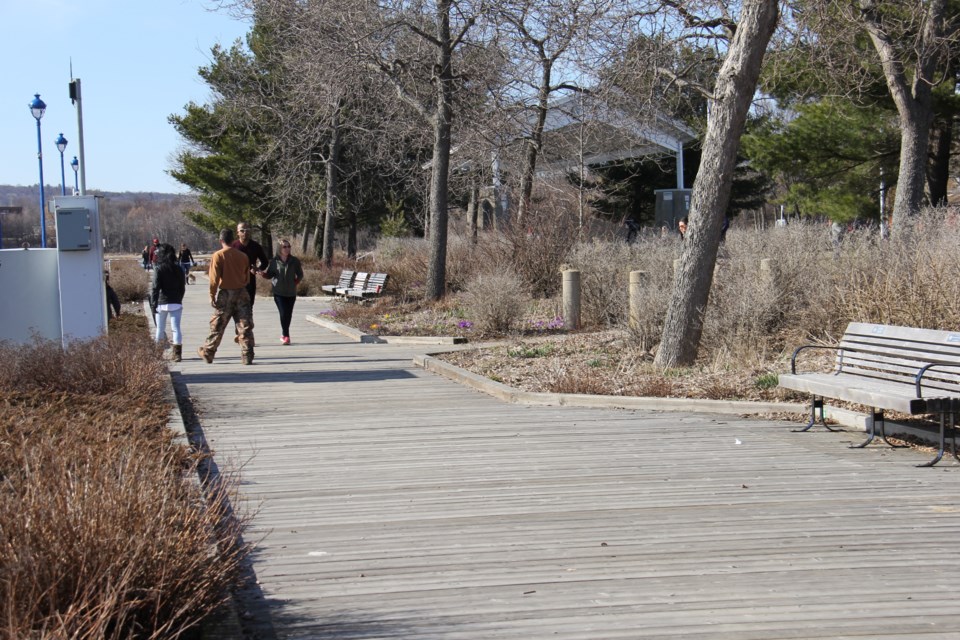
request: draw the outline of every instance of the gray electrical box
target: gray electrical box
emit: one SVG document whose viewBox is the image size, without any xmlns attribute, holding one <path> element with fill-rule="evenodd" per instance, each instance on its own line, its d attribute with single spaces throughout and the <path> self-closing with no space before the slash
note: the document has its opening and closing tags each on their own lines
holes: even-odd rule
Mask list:
<svg viewBox="0 0 960 640">
<path fill-rule="evenodd" d="M 59 208 L 56 210 L 57 216 L 57 248 L 61 251 L 87 251 L 91 249 L 93 242 L 93 234 L 90 211 L 86 209 L 72 208 Z"/>
<path fill-rule="evenodd" d="M 654 191 L 655 197 L 655 225 L 658 230 L 664 226 L 674 232 L 677 228 L 677 223 L 689 214 L 691 193 L 691 189 L 664 189 Z"/>
</svg>

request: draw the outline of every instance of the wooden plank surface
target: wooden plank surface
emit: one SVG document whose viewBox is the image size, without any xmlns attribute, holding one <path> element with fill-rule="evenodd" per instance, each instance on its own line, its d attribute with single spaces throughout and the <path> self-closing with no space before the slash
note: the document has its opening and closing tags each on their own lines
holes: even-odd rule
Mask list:
<svg viewBox="0 0 960 640">
<path fill-rule="evenodd" d="M 246 539 L 259 540 L 253 565 L 259 585 L 243 594 L 248 638 L 584 639 L 617 638 L 956 638 L 960 632 L 960 560 L 954 551 L 960 536 L 957 466 L 915 469 L 929 454 L 883 448 L 847 449 L 862 433 L 791 433 L 789 423 L 695 414 L 509 405 L 413 367 L 414 347 L 355 343 L 303 319 L 326 305 L 325 301 L 298 300 L 289 348 L 280 345 L 277 312 L 270 298 L 259 298 L 255 306 L 256 361 L 242 367 L 238 346 L 226 340 L 213 365 L 204 364 L 195 354 L 210 318 L 205 284 L 188 287 L 184 320 L 185 361 L 172 367 L 200 415 L 203 430 L 222 470 L 240 469 L 243 500 L 257 511 Z"/>
</svg>

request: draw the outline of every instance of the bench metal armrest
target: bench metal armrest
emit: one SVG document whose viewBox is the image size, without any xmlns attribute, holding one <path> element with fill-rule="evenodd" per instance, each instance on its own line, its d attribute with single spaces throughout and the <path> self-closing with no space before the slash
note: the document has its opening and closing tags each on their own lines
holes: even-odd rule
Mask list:
<svg viewBox="0 0 960 640">
<path fill-rule="evenodd" d="M 945 364 L 939 363 L 932 363 L 924 366 L 919 370 L 915 378 L 916 392 L 916 398 L 922 398 L 922 379 L 928 370 L 936 368 L 949 368 L 960 369 L 960 365 Z"/>
<path fill-rule="evenodd" d="M 826 345 L 815 345 L 810 344 L 806 345 L 802 345 L 794 350 L 791 360 L 791 374 L 797 374 L 796 365 L 797 356 L 800 352 L 807 349 L 825 349 L 838 350 L 838 347 Z"/>
</svg>

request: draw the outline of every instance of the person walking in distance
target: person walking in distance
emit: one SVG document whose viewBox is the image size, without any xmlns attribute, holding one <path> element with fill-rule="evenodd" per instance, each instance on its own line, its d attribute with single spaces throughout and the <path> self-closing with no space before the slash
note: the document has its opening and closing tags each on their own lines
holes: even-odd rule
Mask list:
<svg viewBox="0 0 960 640">
<path fill-rule="evenodd" d="M 270 262 L 266 270 L 261 275 L 272 280 L 272 293 L 279 312 L 282 335 L 281 344 L 286 345 L 291 345 L 289 330 L 297 294 L 297 286 L 304 276 L 301 263 L 297 257 L 291 255 L 291 243 L 287 240 L 280 240 L 277 254 Z"/>
<path fill-rule="evenodd" d="M 231 320 L 236 323 L 243 364 L 247 365 L 252 364 L 254 356 L 254 342 L 252 312 L 247 286 L 250 279 L 250 262 L 243 252 L 232 247 L 234 236 L 232 229 L 222 229 L 219 238 L 222 248 L 211 257 L 209 272 L 211 306 L 215 309 L 210 321 L 210 332 L 203 345 L 198 348 L 198 353 L 205 362 L 212 363 L 226 327 Z"/>
<path fill-rule="evenodd" d="M 177 260 L 184 273 L 185 278 L 188 277 L 190 268 L 195 264 L 192 254 L 190 250 L 185 243 L 181 244 L 180 252 L 177 257 Z"/>
<path fill-rule="evenodd" d="M 182 337 L 181 330 L 182 302 L 185 290 L 185 281 L 183 272 L 176 260 L 176 253 L 171 245 L 165 243 L 157 246 L 150 293 L 150 305 L 156 324 L 155 342 L 162 344 L 166 338 L 166 321 L 169 316 L 173 341 L 171 359 L 175 362 L 180 362 L 182 358 Z"/>
</svg>

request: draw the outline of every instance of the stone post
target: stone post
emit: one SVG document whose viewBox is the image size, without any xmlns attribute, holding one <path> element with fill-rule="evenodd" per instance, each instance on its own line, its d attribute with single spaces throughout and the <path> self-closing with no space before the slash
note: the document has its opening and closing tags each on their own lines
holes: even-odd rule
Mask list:
<svg viewBox="0 0 960 640">
<path fill-rule="evenodd" d="M 580 311 L 581 311 L 580 270 L 564 270 L 562 273 L 562 293 L 564 326 L 566 330 L 579 329 L 581 325 Z"/>
<path fill-rule="evenodd" d="M 639 325 L 639 320 L 641 312 L 640 306 L 643 292 L 647 285 L 648 281 L 648 273 L 644 271 L 631 271 L 629 274 L 629 325 L 632 329 L 636 329 Z"/>
</svg>

